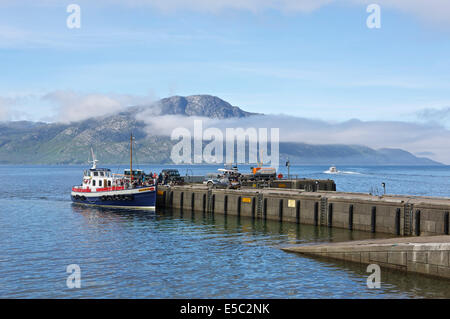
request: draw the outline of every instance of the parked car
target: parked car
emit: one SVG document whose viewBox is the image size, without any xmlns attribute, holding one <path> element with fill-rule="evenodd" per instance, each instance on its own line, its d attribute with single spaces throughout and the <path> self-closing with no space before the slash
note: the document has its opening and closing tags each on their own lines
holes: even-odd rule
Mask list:
<svg viewBox="0 0 450 319">
<path fill-rule="evenodd" d="M 240 182 L 223 175 L 215 173 L 209 173 L 211 174 L 207 174 L 206 178 L 203 184 L 205 184 L 210 188 L 224 188 L 235 189 L 240 187 Z"/>
<path fill-rule="evenodd" d="M 162 170 L 160 175 L 162 179 L 160 182 L 160 183 L 165 184 L 172 184 L 179 185 L 184 183 L 184 178 L 180 176 L 180 174 L 178 170 L 176 169 L 165 169 L 163 170 Z"/>
</svg>

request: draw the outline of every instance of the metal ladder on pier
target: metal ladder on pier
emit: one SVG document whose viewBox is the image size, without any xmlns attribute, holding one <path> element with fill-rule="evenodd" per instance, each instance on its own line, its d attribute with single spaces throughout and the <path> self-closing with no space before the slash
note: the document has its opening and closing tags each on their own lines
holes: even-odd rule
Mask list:
<svg viewBox="0 0 450 319">
<path fill-rule="evenodd" d="M 263 194 L 261 193 L 257 193 L 257 199 L 256 214 L 257 218 L 261 219 L 263 214 Z"/>
<path fill-rule="evenodd" d="M 327 211 L 328 201 L 326 197 L 321 197 L 320 202 L 320 216 L 319 225 L 326 225 L 327 223 Z"/>
<path fill-rule="evenodd" d="M 413 210 L 413 204 L 408 204 L 407 202 L 404 207 L 404 221 L 403 234 L 404 236 L 408 236 L 412 234 Z"/>
</svg>

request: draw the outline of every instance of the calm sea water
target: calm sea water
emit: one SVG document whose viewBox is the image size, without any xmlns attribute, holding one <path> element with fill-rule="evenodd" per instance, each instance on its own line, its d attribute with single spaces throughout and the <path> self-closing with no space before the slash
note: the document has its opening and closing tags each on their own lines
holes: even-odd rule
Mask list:
<svg viewBox="0 0 450 319">
<path fill-rule="evenodd" d="M 368 274 L 362 266 L 332 261 L 317 260 L 283 252 L 279 248 L 290 244 L 340 241 L 375 237 L 370 233 L 275 222 L 265 222 L 217 214 L 213 216 L 168 210 L 158 210 L 154 213 L 120 210 L 96 209 L 72 205 L 70 198 L 70 186 L 80 183 L 83 166 L 0 166 L 0 177 L 3 182 L 0 187 L 0 298 L 251 298 L 450 298 L 450 284 L 445 281 L 383 269 L 381 289 L 368 289 L 365 284 Z M 450 167 L 337 167 L 347 173 L 335 175 L 323 174 L 327 167 L 291 167 L 291 173 L 306 177 L 336 179 L 338 190 L 367 192 L 371 188 L 381 188 L 381 182 L 385 182 L 389 193 L 415 194 L 450 197 Z M 81 269 L 81 289 L 69 289 L 66 285 L 66 266 L 77 263 Z M 214 171 L 215 167 L 201 166 L 190 168 L 180 166 L 181 173 L 198 174 Z M 147 170 L 159 171 L 163 166 L 141 166 Z"/>
</svg>

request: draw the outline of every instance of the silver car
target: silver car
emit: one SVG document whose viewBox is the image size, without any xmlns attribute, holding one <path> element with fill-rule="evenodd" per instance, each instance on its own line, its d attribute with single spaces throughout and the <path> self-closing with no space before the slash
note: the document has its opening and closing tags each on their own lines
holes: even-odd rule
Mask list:
<svg viewBox="0 0 450 319">
<path fill-rule="evenodd" d="M 240 184 L 236 181 L 232 181 L 227 177 L 217 174 L 208 174 L 203 184 L 205 184 L 210 188 L 238 188 Z"/>
</svg>

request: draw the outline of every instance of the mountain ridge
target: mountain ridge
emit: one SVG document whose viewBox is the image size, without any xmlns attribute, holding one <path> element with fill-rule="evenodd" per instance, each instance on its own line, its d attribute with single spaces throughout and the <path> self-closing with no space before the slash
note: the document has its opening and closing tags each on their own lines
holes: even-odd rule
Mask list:
<svg viewBox="0 0 450 319">
<path fill-rule="evenodd" d="M 119 164 L 128 162 L 129 133 L 133 131 L 137 144 L 137 156 L 144 163 L 171 163 L 170 154 L 172 147 L 178 141 L 172 141 L 169 136 L 153 134 L 149 135 L 142 117 L 159 115 L 200 116 L 216 119 L 244 118 L 259 114 L 245 111 L 217 97 L 208 95 L 192 95 L 187 97 L 175 96 L 162 99 L 149 105 L 133 106 L 115 114 L 98 117 L 70 123 L 51 123 L 24 121 L 6 122 L 0 123 L 0 164 L 79 164 L 86 163 L 91 145 L 95 148 L 99 160 L 106 164 Z M 443 165 L 427 158 L 417 157 L 406 151 L 398 149 L 384 149 L 376 150 L 360 145 L 315 145 L 297 142 L 280 142 L 280 163 L 285 159 L 289 158 L 292 164 L 332 164 L 341 165 L 345 164 L 390 165 Z M 137 113 L 140 118 L 136 118 Z"/>
</svg>

